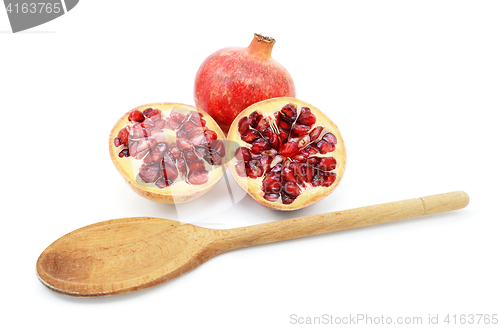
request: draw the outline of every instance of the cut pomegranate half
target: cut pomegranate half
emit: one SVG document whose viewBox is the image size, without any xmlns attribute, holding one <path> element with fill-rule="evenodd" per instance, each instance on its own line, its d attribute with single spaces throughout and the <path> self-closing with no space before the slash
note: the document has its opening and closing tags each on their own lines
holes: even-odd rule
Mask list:
<svg viewBox="0 0 500 328">
<path fill-rule="evenodd" d="M 345 171 L 346 159 L 345 145 L 337 126 L 323 113 L 315 107 L 296 98 L 283 97 L 262 101 L 247 108 L 236 117 L 229 130 L 227 138 L 232 141 L 228 154 L 230 172 L 239 185 L 254 199 L 260 204 L 273 209 L 282 210 L 296 210 L 315 203 L 330 194 L 338 185 Z"/>
<path fill-rule="evenodd" d="M 111 132 L 109 140 L 109 150 L 113 163 L 132 189 L 140 195 L 154 201 L 166 203 L 180 203 L 189 201 L 202 195 L 211 189 L 222 177 L 225 169 L 226 157 L 226 148 L 223 132 L 217 124 L 208 114 L 192 106 L 174 103 L 157 103 L 140 106 L 126 113 L 116 124 Z"/>
</svg>

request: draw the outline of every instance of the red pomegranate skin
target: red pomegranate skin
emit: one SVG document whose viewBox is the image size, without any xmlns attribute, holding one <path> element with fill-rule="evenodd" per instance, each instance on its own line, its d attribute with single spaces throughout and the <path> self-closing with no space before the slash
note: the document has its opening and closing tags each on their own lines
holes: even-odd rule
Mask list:
<svg viewBox="0 0 500 328">
<path fill-rule="evenodd" d="M 195 80 L 195 103 L 197 107 L 205 111 L 215 120 L 226 134 L 234 119 L 242 110 L 255 103 L 266 99 L 278 97 L 295 97 L 295 87 L 291 76 L 285 68 L 270 56 L 275 40 L 256 34 L 250 45 L 246 48 L 227 48 L 219 50 L 206 58 L 197 72 Z"/>
</svg>

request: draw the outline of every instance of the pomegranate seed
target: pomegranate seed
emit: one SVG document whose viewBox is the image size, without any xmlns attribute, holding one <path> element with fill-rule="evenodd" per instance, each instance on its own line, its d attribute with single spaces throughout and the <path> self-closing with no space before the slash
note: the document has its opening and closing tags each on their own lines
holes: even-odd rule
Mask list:
<svg viewBox="0 0 500 328">
<path fill-rule="evenodd" d="M 295 177 L 295 173 L 294 170 L 293 170 L 288 167 L 284 167 L 282 173 L 282 177 L 284 181 L 288 181 L 291 182 L 296 183 L 297 181 Z"/>
<path fill-rule="evenodd" d="M 307 146 L 304 150 L 311 155 L 315 154 L 319 154 L 320 152 L 321 151 L 317 148 L 317 144 L 312 144 L 308 146 Z"/>
<path fill-rule="evenodd" d="M 186 150 L 182 153 L 184 153 L 184 157 L 187 163 L 192 162 L 198 160 L 198 158 L 194 151 L 190 149 L 188 150 Z"/>
<path fill-rule="evenodd" d="M 335 145 L 328 142 L 324 140 L 320 140 L 316 144 L 321 154 L 325 154 L 329 152 L 331 152 L 335 150 Z"/>
<path fill-rule="evenodd" d="M 248 161 L 252 159 L 252 157 L 248 148 L 242 147 L 240 147 L 236 149 L 235 154 L 235 158 L 241 161 Z"/>
<path fill-rule="evenodd" d="M 296 198 L 293 198 L 288 195 L 283 191 L 281 193 L 281 199 L 283 204 L 288 205 L 292 203 L 295 199 Z"/>
<path fill-rule="evenodd" d="M 200 146 L 201 145 L 206 145 L 208 144 L 207 141 L 205 134 L 204 135 L 203 130 L 200 134 L 193 136 L 188 140 L 190 140 L 192 144 Z"/>
<path fill-rule="evenodd" d="M 205 135 L 207 139 L 208 144 L 210 144 L 212 141 L 217 140 L 217 135 L 214 131 L 210 130 L 206 130 L 208 131 L 205 131 Z"/>
<path fill-rule="evenodd" d="M 159 178 L 161 179 L 158 179 L 155 183 L 156 186 L 161 189 L 166 188 L 168 186 L 166 180 L 163 178 Z"/>
<path fill-rule="evenodd" d="M 327 173 L 323 173 L 322 183 L 321 185 L 325 187 L 329 187 L 330 186 L 335 182 L 336 178 L 336 174 L 334 173 L 329 174 Z"/>
<path fill-rule="evenodd" d="M 138 110 L 134 110 L 129 114 L 128 119 L 131 122 L 137 122 L 139 123 L 144 121 L 145 119 L 145 118 L 142 112 Z"/>
<path fill-rule="evenodd" d="M 118 147 L 123 144 L 121 140 L 120 141 L 120 137 L 119 139 L 118 137 L 114 139 L 114 143 L 115 147 Z"/>
<path fill-rule="evenodd" d="M 145 110 L 144 109 L 143 113 L 145 117 L 151 118 L 161 113 L 162 112 L 158 109 L 155 109 L 149 108 Z"/>
<path fill-rule="evenodd" d="M 279 194 L 264 194 L 263 198 L 268 201 L 270 202 L 274 202 L 278 200 L 280 196 Z"/>
<path fill-rule="evenodd" d="M 291 123 L 295 121 L 297 117 L 297 109 L 295 105 L 293 104 L 288 104 L 284 106 L 281 111 L 281 119 L 287 122 L 289 122 Z"/>
<path fill-rule="evenodd" d="M 290 157 L 296 154 L 299 150 L 297 143 L 295 141 L 291 141 L 281 146 L 280 145 L 279 151 L 280 155 L 281 155 L 284 157 Z"/>
<path fill-rule="evenodd" d="M 202 146 L 198 146 L 200 147 L 195 147 L 195 152 L 197 156 L 203 158 L 209 154 L 208 149 Z"/>
<path fill-rule="evenodd" d="M 163 166 L 163 170 L 164 176 L 166 180 L 171 182 L 172 183 L 176 180 L 178 176 L 178 172 L 176 167 L 172 165 L 166 164 L 164 161 Z"/>
<path fill-rule="evenodd" d="M 323 127 L 321 126 L 317 126 L 310 132 L 309 137 L 310 135 L 310 140 L 316 140 L 320 135 L 323 129 Z"/>
<path fill-rule="evenodd" d="M 238 176 L 242 177 L 246 177 L 247 176 L 245 167 L 245 163 L 244 162 L 240 162 L 235 165 L 235 170 L 238 175 Z"/>
<path fill-rule="evenodd" d="M 180 157 L 181 158 L 177 158 L 177 166 L 179 173 L 180 173 L 184 176 L 186 175 L 187 171 L 186 160 L 185 162 L 184 158 Z"/>
<path fill-rule="evenodd" d="M 297 198 L 301 193 L 301 191 L 298 185 L 292 182 L 286 182 L 283 187 L 283 191 L 287 194 L 293 198 Z"/>
<path fill-rule="evenodd" d="M 262 191 L 265 193 L 277 194 L 281 191 L 281 187 L 280 178 L 278 175 L 270 175 L 265 177 L 262 182 Z"/>
<path fill-rule="evenodd" d="M 322 141 L 323 140 L 330 144 L 335 145 L 337 143 L 337 139 L 332 133 L 328 132 L 322 137 Z"/>
<path fill-rule="evenodd" d="M 204 160 L 196 160 L 198 161 L 189 162 L 188 164 L 189 170 L 196 171 L 201 171 L 205 170 L 205 165 L 203 161 Z"/>
<path fill-rule="evenodd" d="M 172 110 L 170 114 L 171 119 L 177 123 L 182 123 L 184 121 L 185 117 L 185 115 L 181 113 L 177 112 L 173 110 Z"/>
<path fill-rule="evenodd" d="M 298 117 L 296 122 L 297 124 L 306 125 L 310 127 L 316 123 L 316 119 L 315 115 L 311 112 L 310 108 L 306 107 L 302 107 L 301 110 L 299 117 Z"/>
<path fill-rule="evenodd" d="M 250 128 L 252 121 L 251 119 L 247 117 L 242 117 L 238 122 L 238 130 L 240 134 L 243 134 L 247 132 Z"/>
<path fill-rule="evenodd" d="M 269 156 L 262 156 L 260 159 L 260 161 L 262 165 L 264 172 L 265 173 L 269 172 L 271 168 L 271 166 L 272 158 Z"/>
<path fill-rule="evenodd" d="M 121 150 L 119 154 L 117 155 L 121 158 L 125 157 L 129 157 L 130 156 L 129 151 L 130 150 L 126 148 L 122 150 Z"/>
<path fill-rule="evenodd" d="M 258 138 L 253 144 L 251 149 L 253 153 L 261 153 L 262 151 L 271 149 L 271 145 L 270 144 L 267 140 L 263 138 Z"/>
<path fill-rule="evenodd" d="M 145 164 L 140 167 L 139 172 L 139 177 L 146 183 L 152 183 L 156 181 L 161 175 L 161 172 L 159 163 L 153 163 L 151 164 Z"/>
<path fill-rule="evenodd" d="M 257 124 L 258 125 L 254 128 L 262 134 L 269 128 L 269 120 L 265 117 L 261 117 L 261 118 Z"/>
<path fill-rule="evenodd" d="M 163 162 L 166 164 L 170 165 L 175 166 L 176 162 L 176 160 L 174 156 L 170 153 L 165 153 L 163 157 Z"/>
<path fill-rule="evenodd" d="M 181 154 L 180 150 L 178 148 L 175 144 L 171 144 L 169 148 L 169 152 L 174 156 L 174 158 L 178 160 L 180 158 Z"/>
<path fill-rule="evenodd" d="M 247 176 L 254 179 L 263 175 L 264 171 L 262 165 L 259 160 L 252 160 L 248 162 L 247 161 L 246 170 Z"/>
<path fill-rule="evenodd" d="M 206 183 L 208 180 L 209 172 L 207 171 L 190 171 L 188 175 L 188 182 L 191 184 L 196 185 L 200 185 Z"/>
<path fill-rule="evenodd" d="M 241 140 L 248 143 L 251 143 L 258 139 L 261 136 L 258 131 L 254 130 L 248 130 L 248 131 L 242 134 L 241 135 Z"/>
<path fill-rule="evenodd" d="M 123 144 L 127 144 L 128 142 L 129 137 L 129 133 L 130 127 L 129 126 L 125 126 L 127 127 L 121 129 L 118 134 L 117 137 L 119 139 L 120 145 Z M 116 138 L 115 140 L 115 146 L 116 144 Z"/>
<path fill-rule="evenodd" d="M 332 157 L 325 157 L 320 159 L 318 166 L 317 166 L 319 170 L 326 171 L 332 170 L 336 168 L 336 160 Z"/>
<path fill-rule="evenodd" d="M 166 126 L 167 122 L 167 121 L 163 119 L 160 119 L 154 122 L 154 126 L 159 129 L 163 129 Z"/>
<path fill-rule="evenodd" d="M 225 155 L 225 149 L 224 144 L 222 141 L 218 140 L 214 140 L 211 144 L 209 148 L 214 152 L 215 152 L 223 156 Z"/>
<path fill-rule="evenodd" d="M 193 143 L 190 141 L 184 138 L 181 138 L 177 139 L 177 145 L 179 149 L 179 150 L 183 151 L 184 150 L 190 149 L 193 147 Z"/>
<path fill-rule="evenodd" d="M 262 118 L 262 114 L 261 114 L 256 111 L 255 111 L 249 115 L 249 118 L 251 122 L 250 125 L 252 128 L 256 128 L 256 127 L 258 123 L 261 119 Z"/>
<path fill-rule="evenodd" d="M 292 128 L 291 132 L 291 136 L 292 138 L 301 137 L 307 135 L 310 129 L 310 126 L 305 125 L 295 124 Z"/>
</svg>

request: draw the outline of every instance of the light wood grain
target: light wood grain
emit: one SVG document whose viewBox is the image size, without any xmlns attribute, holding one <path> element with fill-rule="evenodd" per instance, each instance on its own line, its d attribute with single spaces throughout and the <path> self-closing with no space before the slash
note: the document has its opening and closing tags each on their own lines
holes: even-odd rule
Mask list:
<svg viewBox="0 0 500 328">
<path fill-rule="evenodd" d="M 301 217 L 241 228 L 221 230 L 210 229 L 159 218 L 130 218 L 111 220 L 98 223 L 76 230 L 62 237 L 50 245 L 39 257 L 36 267 L 38 277 L 43 284 L 54 291 L 71 296 L 100 296 L 120 294 L 150 287 L 175 278 L 191 270 L 211 258 L 226 251 L 244 247 L 326 233 L 461 209 L 467 206 L 470 197 L 464 192 L 448 193 L 330 213 Z"/>
</svg>

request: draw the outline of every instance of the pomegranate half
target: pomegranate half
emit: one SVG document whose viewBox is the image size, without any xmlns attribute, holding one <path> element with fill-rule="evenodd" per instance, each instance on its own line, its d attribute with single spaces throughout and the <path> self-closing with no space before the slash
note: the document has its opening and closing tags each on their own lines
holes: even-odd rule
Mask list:
<svg viewBox="0 0 500 328">
<path fill-rule="evenodd" d="M 228 149 L 229 169 L 236 182 L 258 203 L 269 208 L 279 210 L 296 210 L 312 204 L 326 197 L 337 187 L 343 176 L 346 164 L 346 152 L 344 143 L 338 127 L 319 109 L 298 99 L 289 97 L 280 97 L 259 102 L 242 111 L 235 119 L 230 128 L 227 136 L 228 140 L 234 141 Z"/>
<path fill-rule="evenodd" d="M 263 36 L 256 33 L 248 48 L 227 48 L 219 50 L 208 57 L 201 65 L 196 75 L 194 91 L 195 104 L 214 118 L 226 134 L 234 119 L 242 110 L 255 103 L 269 98 L 289 96 L 295 98 L 295 87 L 291 76 L 285 68 L 270 56 L 276 40 L 272 38 Z"/>
<path fill-rule="evenodd" d="M 203 111 L 192 106 L 175 103 L 155 103 L 137 107 L 125 114 L 115 125 L 111 132 L 109 139 L 109 150 L 113 163 L 131 188 L 140 195 L 151 200 L 169 204 L 186 202 L 195 199 L 210 190 L 222 177 L 225 169 L 226 157 L 226 148 L 223 132 L 214 120 Z"/>
</svg>

